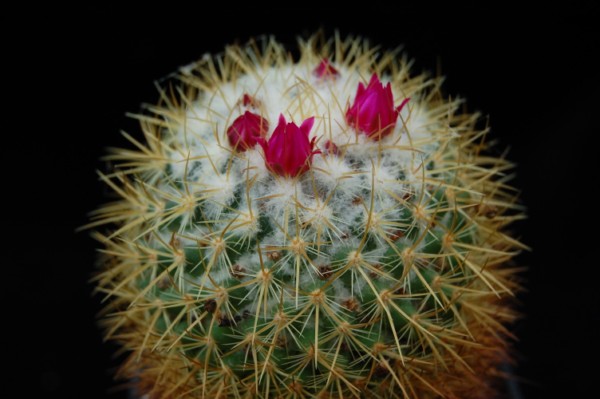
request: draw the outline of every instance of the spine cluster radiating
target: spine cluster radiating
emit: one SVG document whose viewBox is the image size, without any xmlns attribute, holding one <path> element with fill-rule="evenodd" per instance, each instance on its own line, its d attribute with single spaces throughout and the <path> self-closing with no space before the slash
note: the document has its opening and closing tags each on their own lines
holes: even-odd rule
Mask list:
<svg viewBox="0 0 600 399">
<path fill-rule="evenodd" d="M 460 113 L 461 100 L 445 100 L 440 93 L 441 79 L 409 75 L 409 64 L 395 52 L 380 53 L 361 39 L 322 41 L 317 36 L 300 43 L 300 57 L 294 60 L 273 38 L 226 48 L 224 53 L 181 69 L 174 80 L 160 89 L 160 101 L 138 116 L 143 136 L 127 134 L 132 149 L 115 149 L 107 157 L 114 169 L 99 176 L 116 193 L 116 199 L 95 212 L 90 227 L 108 226 L 104 233 L 95 233 L 104 246 L 101 270 L 96 279 L 99 292 L 105 296 L 106 307 L 101 319 L 108 339 L 120 342 L 128 356 L 121 369 L 121 377 L 137 382 L 139 391 L 151 398 L 377 398 L 490 397 L 495 394 L 502 363 L 509 361 L 510 333 L 506 326 L 516 317 L 510 300 L 519 289 L 517 270 L 509 261 L 523 246 L 507 234 L 506 226 L 523 215 L 509 184 L 512 165 L 504 159 L 486 155 L 486 129 L 477 129 L 478 115 Z"/>
</svg>

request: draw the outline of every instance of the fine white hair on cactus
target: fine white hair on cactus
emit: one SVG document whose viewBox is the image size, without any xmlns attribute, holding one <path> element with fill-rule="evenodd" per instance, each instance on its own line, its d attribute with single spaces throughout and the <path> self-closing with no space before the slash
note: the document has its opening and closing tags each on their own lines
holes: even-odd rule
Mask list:
<svg viewBox="0 0 600 399">
<path fill-rule="evenodd" d="M 491 397 L 501 362 L 509 359 L 510 334 L 506 325 L 517 317 L 508 300 L 521 288 L 510 260 L 524 246 L 505 233 L 506 226 L 523 215 L 505 173 L 513 166 L 508 161 L 485 155 L 487 129 L 477 130 L 478 115 L 459 113 L 460 100 L 445 100 L 440 93 L 441 79 L 410 75 L 409 63 L 396 52 L 379 52 L 359 38 L 320 40 L 318 35 L 300 43 L 300 58 L 295 60 L 272 38 L 226 49 L 224 53 L 181 68 L 175 79 L 160 90 L 160 102 L 139 116 L 144 140 L 125 135 L 137 149 L 115 149 L 107 158 L 116 165 L 113 173 L 100 176 L 120 198 L 95 212 L 91 227 L 113 225 L 111 233 L 95 235 L 105 246 L 103 267 L 97 278 L 98 291 L 109 298 L 103 322 L 109 338 L 117 340 L 132 354 L 123 367 L 123 376 L 140 380 L 140 390 L 153 398 L 342 397 Z"/>
</svg>

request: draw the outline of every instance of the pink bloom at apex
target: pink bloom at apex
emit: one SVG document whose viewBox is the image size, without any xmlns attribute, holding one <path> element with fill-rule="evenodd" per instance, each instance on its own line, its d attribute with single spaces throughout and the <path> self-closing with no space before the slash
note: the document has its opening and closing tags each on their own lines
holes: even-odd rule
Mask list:
<svg viewBox="0 0 600 399">
<path fill-rule="evenodd" d="M 280 115 L 279 122 L 268 141 L 262 139 L 258 142 L 264 148 L 266 166 L 273 172 L 286 177 L 294 177 L 303 173 L 309 168 L 313 155 L 319 152 L 313 150 L 315 143 L 315 137 L 310 142 L 309 137 L 310 131 L 314 123 L 314 117 L 307 118 L 299 128 L 295 123 L 291 122 L 287 123 L 284 116 Z"/>
<path fill-rule="evenodd" d="M 390 83 L 384 87 L 376 74 L 373 74 L 366 89 L 363 83 L 359 83 L 354 102 L 349 108 L 346 113 L 346 117 L 347 123 L 357 131 L 365 134 L 369 137 L 376 141 L 391 133 L 396 123 L 399 112 L 406 103 L 407 99 L 397 108 L 394 107 L 394 100 Z"/>
<path fill-rule="evenodd" d="M 265 136 L 269 128 L 269 124 L 267 120 L 259 115 L 256 114 L 249 111 L 247 111 L 234 120 L 227 130 L 227 136 L 231 146 L 238 151 L 244 151 L 255 146 L 259 140 Z"/>
<path fill-rule="evenodd" d="M 319 64 L 313 71 L 313 75 L 320 79 L 331 78 L 335 79 L 340 74 L 338 70 L 332 66 L 328 59 L 329 58 L 324 58 Z"/>
</svg>

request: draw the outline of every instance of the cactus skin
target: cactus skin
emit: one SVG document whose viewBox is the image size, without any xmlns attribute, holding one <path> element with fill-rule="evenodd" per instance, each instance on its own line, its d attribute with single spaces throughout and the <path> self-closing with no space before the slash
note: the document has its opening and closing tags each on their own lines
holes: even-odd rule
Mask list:
<svg viewBox="0 0 600 399">
<path fill-rule="evenodd" d="M 228 47 L 222 56 L 206 58 L 180 71 L 175 83 L 160 90 L 161 102 L 139 117 L 145 142 L 127 136 L 136 149 L 115 149 L 107 157 L 115 167 L 110 174 L 99 174 L 119 198 L 95 212 L 90 227 L 111 226 L 109 233 L 94 233 L 104 246 L 101 269 L 96 278 L 98 292 L 106 297 L 107 304 L 101 320 L 107 339 L 118 341 L 128 355 L 119 376 L 139 383 L 139 390 L 151 398 L 352 397 L 395 398 L 461 397 L 494 397 L 501 372 L 500 365 L 510 359 L 511 334 L 507 327 L 516 317 L 511 298 L 520 289 L 517 269 L 509 260 L 525 246 L 506 234 L 506 226 L 524 215 L 508 182 L 512 165 L 505 159 L 484 155 L 486 130 L 477 130 L 478 115 L 459 113 L 460 100 L 444 100 L 439 91 L 441 80 L 409 75 L 409 64 L 393 52 L 379 56 L 364 40 L 353 38 L 322 41 L 316 36 L 300 43 L 300 59 L 294 62 L 280 44 L 269 38 L 241 47 Z M 316 117 L 310 135 L 320 153 L 314 155 L 309 170 L 295 177 L 281 176 L 267 169 L 261 146 L 237 151 L 228 143 L 226 131 L 233 121 L 249 109 L 269 121 L 268 139 L 281 115 L 299 125 L 308 118 Z M 360 82 L 366 84 L 373 73 L 391 84 L 396 106 L 409 97 L 392 132 L 374 140 L 348 126 L 345 116 Z M 314 73 L 323 60 L 329 60 L 336 73 Z"/>
</svg>

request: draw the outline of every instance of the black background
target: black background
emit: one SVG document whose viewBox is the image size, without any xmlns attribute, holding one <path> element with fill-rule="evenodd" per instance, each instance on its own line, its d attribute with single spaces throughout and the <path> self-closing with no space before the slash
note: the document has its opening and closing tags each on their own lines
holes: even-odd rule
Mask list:
<svg viewBox="0 0 600 399">
<path fill-rule="evenodd" d="M 519 297 L 526 317 L 513 328 L 521 340 L 517 343 L 522 390 L 527 398 L 560 396 L 585 397 L 593 393 L 599 369 L 600 309 L 597 278 L 597 169 L 598 106 L 600 67 L 592 57 L 599 55 L 598 7 L 588 5 L 525 10 L 514 4 L 484 8 L 471 4 L 441 8 L 431 5 L 390 7 L 379 1 L 368 1 L 358 9 L 348 5 L 329 9 L 315 4 L 293 9 L 229 9 L 216 12 L 167 4 L 161 8 L 129 13 L 117 6 L 89 6 L 68 9 L 28 10 L 18 14 L 7 12 L 1 17 L 4 54 L 4 97 L 11 105 L 2 112 L 5 143 L 2 148 L 6 186 L 4 212 L 8 219 L 9 246 L 4 250 L 3 277 L 9 317 L 2 324 L 9 334 L 4 340 L 8 355 L 9 377 L 23 397 L 39 390 L 41 398 L 125 398 L 125 392 L 107 393 L 113 385 L 110 370 L 115 367 L 114 348 L 102 342 L 94 317 L 100 307 L 87 282 L 93 270 L 96 243 L 85 234 L 73 231 L 86 222 L 86 213 L 101 204 L 105 190 L 94 172 L 105 167 L 98 160 L 107 146 L 126 145 L 118 130 L 137 133 L 136 124 L 124 114 L 138 111 L 140 103 L 157 100 L 153 82 L 208 52 L 218 52 L 227 44 L 270 32 L 286 43 L 293 44 L 297 35 L 307 35 L 319 28 L 363 35 L 389 49 L 403 43 L 407 54 L 416 60 L 414 72 L 440 70 L 446 77 L 445 94 L 466 96 L 469 108 L 490 116 L 493 137 L 504 147 L 510 146 L 510 158 L 519 164 L 516 185 L 522 188 L 522 201 L 528 206 L 530 218 L 516 227 L 525 243 L 534 249 L 518 260 L 531 268 L 526 274 L 528 292 Z"/>
</svg>

